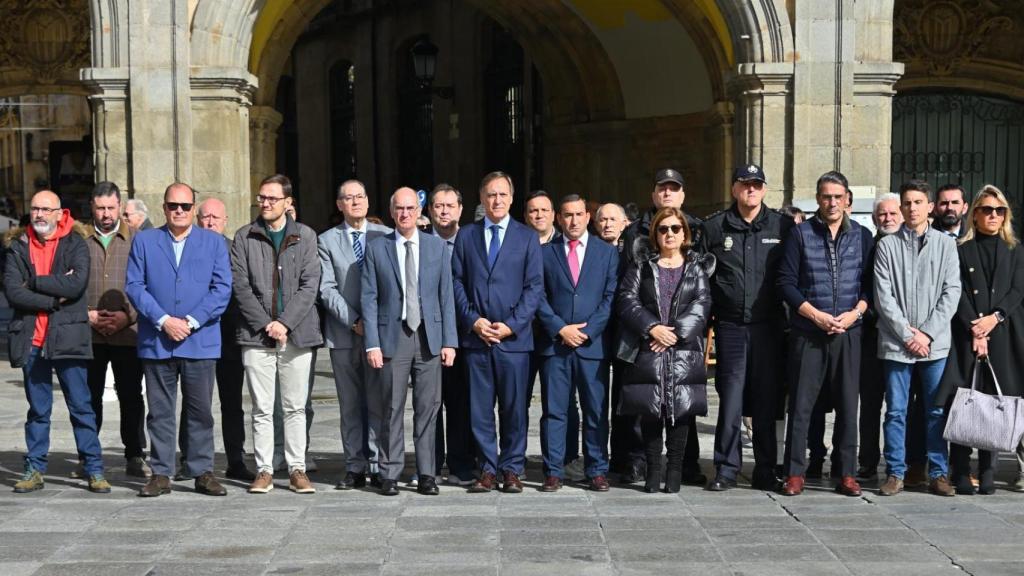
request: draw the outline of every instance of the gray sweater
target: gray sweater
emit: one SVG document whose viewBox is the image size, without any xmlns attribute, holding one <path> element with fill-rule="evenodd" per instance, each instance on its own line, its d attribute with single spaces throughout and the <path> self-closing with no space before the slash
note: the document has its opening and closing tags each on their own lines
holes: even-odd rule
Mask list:
<svg viewBox="0 0 1024 576">
<path fill-rule="evenodd" d="M 942 359 L 948 355 L 951 343 L 951 321 L 957 309 L 961 292 L 958 255 L 954 239 L 928 226 L 922 239 L 904 225 L 899 231 L 883 238 L 877 243 L 874 268 L 874 282 L 875 305 L 878 318 L 878 355 L 880 359 L 909 363 Z M 913 337 L 910 327 L 916 328 L 931 338 L 930 353 L 927 358 L 915 357 L 906 348 L 905 343 Z"/>
</svg>

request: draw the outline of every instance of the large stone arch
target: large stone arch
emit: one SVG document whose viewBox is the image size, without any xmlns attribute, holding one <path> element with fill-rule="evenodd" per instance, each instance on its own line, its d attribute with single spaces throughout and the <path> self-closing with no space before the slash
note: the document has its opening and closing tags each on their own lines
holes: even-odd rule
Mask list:
<svg viewBox="0 0 1024 576">
<path fill-rule="evenodd" d="M 258 16 L 268 0 L 200 0 L 191 19 L 191 65 L 247 69 L 254 26 Z"/>
</svg>

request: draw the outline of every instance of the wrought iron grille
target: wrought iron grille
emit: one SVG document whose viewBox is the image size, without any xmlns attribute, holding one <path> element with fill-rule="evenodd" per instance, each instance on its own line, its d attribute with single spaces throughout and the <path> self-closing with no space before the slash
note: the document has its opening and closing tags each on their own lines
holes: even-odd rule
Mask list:
<svg viewBox="0 0 1024 576">
<path fill-rule="evenodd" d="M 891 181 L 893 190 L 897 190 L 901 183 L 912 178 L 925 179 L 935 187 L 948 183 L 960 184 L 971 196 L 985 184 L 993 184 L 1004 191 L 1017 210 L 1024 205 L 1024 103 L 975 94 L 974 93 L 913 93 L 897 95 L 893 104 Z"/>
</svg>

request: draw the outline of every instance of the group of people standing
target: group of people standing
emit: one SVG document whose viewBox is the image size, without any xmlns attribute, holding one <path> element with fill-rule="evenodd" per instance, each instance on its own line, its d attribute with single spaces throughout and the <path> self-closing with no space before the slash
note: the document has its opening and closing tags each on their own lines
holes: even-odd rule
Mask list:
<svg viewBox="0 0 1024 576">
<path fill-rule="evenodd" d="M 990 361 L 1007 394 L 1021 393 L 1010 377 L 1024 357 L 1024 341 L 1017 333 L 1024 282 L 1006 197 L 992 186 L 981 190 L 968 210 L 962 189 L 957 204 L 941 198 L 932 228 L 933 196 L 926 182 L 913 181 L 875 201 L 876 236 L 851 218 L 852 195 L 844 175 L 829 171 L 817 182 L 817 212 L 805 220 L 763 205 L 767 176 L 754 164 L 733 171 L 732 206 L 702 221 L 682 211 L 686 184 L 676 169 L 656 173 L 651 208 L 627 225 L 624 208 L 610 203 L 594 209 L 583 196 L 528 195 L 524 225 L 509 215 L 515 193 L 511 177 L 499 171 L 487 174 L 479 187 L 482 218 L 461 228 L 462 194 L 450 185 L 437 185 L 426 200 L 431 227 L 419 227 L 423 207 L 415 190 L 400 187 L 389 200 L 393 229 L 371 221 L 365 186 L 354 179 L 339 186 L 336 203 L 344 221 L 320 235 L 296 220 L 289 178 L 271 175 L 257 189 L 258 217 L 226 239 L 226 206 L 177 182 L 164 193 L 165 226 L 153 228 L 138 201 L 123 201 L 116 184 L 101 182 L 92 193 L 92 225 L 76 224 L 51 191 L 32 197 L 30 225 L 9 235 L 3 285 L 15 315 L 10 327 L 10 361 L 23 369 L 27 402 L 25 473 L 15 492 L 42 489 L 46 472 L 54 370 L 68 403 L 83 476 L 94 492 L 108 492 L 98 438 L 108 364 L 114 370 L 127 474 L 147 478 L 139 496 L 168 494 L 175 479 L 194 479 L 197 493 L 226 494 L 214 473 L 213 388 L 219 392 L 228 478 L 248 482 L 252 494 L 272 491 L 275 470 L 287 469 L 291 491 L 312 494 L 310 446 L 312 371 L 318 347 L 328 348 L 338 397 L 345 469 L 336 489 L 371 487 L 394 496 L 405 465 L 405 409 L 411 386 L 416 491 L 435 496 L 446 464 L 449 482 L 475 492 L 521 492 L 525 473 L 529 402 L 539 373 L 544 492 L 558 491 L 569 478 L 606 492 L 611 472 L 625 483 L 644 481 L 644 490 L 676 492 L 686 483 L 721 492 L 735 487 L 742 467 L 744 417 L 750 417 L 754 458 L 752 487 L 796 496 L 822 464 L 823 413 L 835 409 L 832 470 L 840 494 L 860 495 L 860 482 L 877 478 L 880 411 L 885 398 L 883 495 L 897 494 L 926 456 L 930 491 L 943 495 L 994 491 L 995 455 L 981 453 L 973 487 L 969 448 L 953 446 L 951 477 L 942 432 L 945 405 L 955 387 L 969 385 L 977 362 Z M 695 419 L 708 411 L 706 357 L 709 328 L 714 328 L 718 409 L 711 480 L 700 470 Z M 256 472 L 245 464 L 242 382 L 248 382 Z M 778 426 L 789 398 L 783 464 L 779 467 Z M 183 397 L 180 426 L 176 411 L 178 389 Z"/>
</svg>

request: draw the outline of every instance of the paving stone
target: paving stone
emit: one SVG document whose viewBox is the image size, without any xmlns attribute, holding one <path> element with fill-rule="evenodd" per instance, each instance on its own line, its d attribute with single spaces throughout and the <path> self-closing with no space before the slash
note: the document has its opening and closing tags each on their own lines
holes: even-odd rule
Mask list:
<svg viewBox="0 0 1024 576">
<path fill-rule="evenodd" d="M 293 564 L 279 563 L 272 563 L 263 574 L 267 576 L 367 576 L 380 574 L 381 566 L 375 563 L 353 564 L 335 564 L 302 562 Z"/>
<path fill-rule="evenodd" d="M 431 564 L 445 566 L 456 566 L 480 563 L 491 565 L 496 565 L 499 559 L 499 550 L 494 546 L 465 546 L 457 545 L 441 546 L 418 545 L 414 546 L 404 546 L 392 549 L 387 558 L 387 564 Z"/>
<path fill-rule="evenodd" d="M 379 568 L 379 574 L 387 576 L 468 576 L 496 576 L 499 572 L 499 565 L 470 565 L 448 566 L 433 564 L 401 564 L 386 564 Z M 339 574 L 349 574 L 346 572 L 337 572 L 329 576 Z M 305 576 L 306 572 L 302 572 L 300 576 Z"/>
<path fill-rule="evenodd" d="M 722 561 L 722 557 L 718 550 L 711 544 L 677 544 L 669 540 L 664 534 L 661 539 L 643 544 L 609 542 L 609 548 L 613 560 L 618 564 L 628 565 L 634 562 L 654 562 L 669 563 L 680 561 L 701 563 Z"/>
<path fill-rule="evenodd" d="M 823 543 L 827 545 L 859 545 L 869 549 L 875 545 L 890 544 L 923 544 L 927 542 L 918 534 L 911 529 L 874 529 L 836 528 L 815 531 L 815 536 Z"/>
<path fill-rule="evenodd" d="M 662 542 L 669 542 L 673 545 L 680 544 L 708 544 L 712 543 L 705 531 L 700 528 L 690 528 L 686 529 L 666 531 L 650 529 L 644 530 L 616 530 L 608 529 L 604 530 L 604 538 L 611 545 L 645 545 Z"/>
<path fill-rule="evenodd" d="M 499 574 L 513 576 L 550 576 L 554 574 L 571 574 L 575 576 L 612 576 L 618 573 L 611 565 L 603 564 L 592 565 L 575 562 L 567 563 L 517 563 L 502 563 Z"/>
<path fill-rule="evenodd" d="M 265 569 L 264 564 L 244 563 L 238 563 L 223 565 L 204 563 L 178 562 L 162 562 L 154 565 L 147 576 L 233 576 L 255 574 L 262 574 Z M 99 576 L 103 573 L 96 573 Z"/>
<path fill-rule="evenodd" d="M 434 546 L 440 548 L 445 548 L 451 546 L 462 547 L 477 546 L 481 547 L 498 546 L 500 539 L 497 531 L 476 531 L 472 532 L 462 531 L 457 532 L 435 531 L 411 531 L 395 530 L 387 540 L 388 545 L 396 548 L 409 547 L 425 547 Z"/>
<path fill-rule="evenodd" d="M 1022 567 L 1020 562 L 992 562 L 972 561 L 963 563 L 963 570 L 974 576 L 1019 576 L 1022 572 Z"/>
<path fill-rule="evenodd" d="M 664 576 L 669 573 L 705 576 L 732 576 L 734 572 L 727 566 L 717 562 L 699 562 L 681 561 L 668 564 L 661 562 L 652 562 L 630 561 L 631 562 L 616 563 L 615 568 L 621 576 Z"/>
<path fill-rule="evenodd" d="M 605 524 L 596 517 L 531 517 L 513 516 L 515 517 L 500 517 L 500 526 L 504 530 L 564 531 L 578 531 L 599 530 Z"/>
<path fill-rule="evenodd" d="M 152 571 L 152 563 L 146 563 L 106 562 L 100 563 L 85 562 L 83 563 L 43 564 L 32 576 L 66 576 L 71 573 L 77 576 L 145 576 L 149 574 L 156 576 L 157 572 Z M 181 574 L 179 571 L 174 574 Z"/>
<path fill-rule="evenodd" d="M 48 559 L 47 563 L 62 563 L 95 562 L 111 563 L 154 562 L 160 560 L 168 549 L 168 544 L 158 546 L 137 544 L 133 543 L 128 544 L 84 545 L 76 544 L 64 547 L 60 549 Z"/>
<path fill-rule="evenodd" d="M 800 544 L 819 544 L 818 540 L 813 533 L 805 528 L 797 527 L 788 527 L 769 531 L 765 530 L 753 531 L 747 531 L 740 528 L 720 530 L 708 530 L 707 533 L 713 543 L 717 545 L 727 545 L 740 543 L 747 544 L 775 544 L 779 545 Z"/>
<path fill-rule="evenodd" d="M 819 544 L 786 544 L 782 545 L 764 544 L 719 544 L 718 549 L 726 562 L 744 562 L 748 561 L 769 563 L 776 562 L 831 562 L 837 559 L 826 547 Z"/>
<path fill-rule="evenodd" d="M 846 567 L 856 576 L 879 576 L 880 572 L 902 576 L 965 576 L 965 571 L 948 561 L 935 563 L 927 562 L 887 562 L 883 564 L 875 562 L 847 562 Z M 1020 573 L 1018 565 L 1018 571 L 1013 573 L 1018 576 Z M 973 572 L 969 574 L 978 574 Z"/>
<path fill-rule="evenodd" d="M 719 515 L 707 516 L 698 513 L 694 514 L 695 518 L 706 530 L 740 528 L 747 530 L 774 530 L 789 527 L 799 527 L 800 523 L 795 519 L 787 515 L 755 516 L 750 517 L 739 515 L 742 510 L 737 509 L 730 515 L 723 514 Z"/>
<path fill-rule="evenodd" d="M 24 544 L 11 546 L 0 540 L 0 562 L 45 562 L 62 546 L 59 544 L 41 544 L 38 542 L 31 544 Z"/>
<path fill-rule="evenodd" d="M 948 562 L 948 558 L 938 549 L 928 544 L 894 544 L 892 545 L 874 545 L 869 547 L 853 545 L 846 546 L 840 545 L 831 545 L 830 548 L 835 555 L 844 562 L 856 562 L 879 563 L 880 567 L 892 563 L 918 562 L 923 563 L 935 563 Z"/>
<path fill-rule="evenodd" d="M 601 516 L 598 521 L 601 527 L 607 530 L 657 530 L 670 531 L 697 530 L 701 529 L 701 523 L 695 518 L 687 516 L 680 517 L 676 516 L 654 517 L 649 518 L 618 516 Z"/>
<path fill-rule="evenodd" d="M 955 546 L 971 544 L 992 545 L 1024 545 L 1024 531 L 1010 528 L 990 528 L 963 530 L 937 529 L 933 528 L 917 530 L 920 534 L 930 542 L 939 546 Z"/>
<path fill-rule="evenodd" d="M 7 576 L 28 576 L 38 570 L 43 564 L 36 562 L 12 562 L 0 561 L 0 574 Z"/>
<path fill-rule="evenodd" d="M 243 561 L 250 563 L 266 563 L 273 557 L 275 551 L 272 547 L 237 545 L 176 545 L 168 550 L 163 559 L 168 562 L 219 563 L 236 563 Z"/>
<path fill-rule="evenodd" d="M 942 547 L 943 552 L 959 563 L 970 562 L 994 562 L 1011 561 L 1024 562 L 1024 552 L 1020 543 L 1010 545 L 988 545 L 978 544 L 947 546 Z"/>
<path fill-rule="evenodd" d="M 729 566 L 735 576 L 789 576 L 798 575 L 817 576 L 848 575 L 849 573 L 846 567 L 840 562 L 731 562 Z"/>
<path fill-rule="evenodd" d="M 906 527 L 899 518 L 875 511 L 875 514 L 851 515 L 842 514 L 828 515 L 801 515 L 799 519 L 800 524 L 811 530 L 848 529 L 882 530 L 887 529 L 901 529 Z"/>
<path fill-rule="evenodd" d="M 610 558 L 608 548 L 601 546 L 586 547 L 578 546 L 546 546 L 542 547 L 513 547 L 501 549 L 500 558 L 502 564 L 515 563 L 574 564 L 578 563 L 587 564 L 597 564 L 610 562 Z"/>
</svg>

